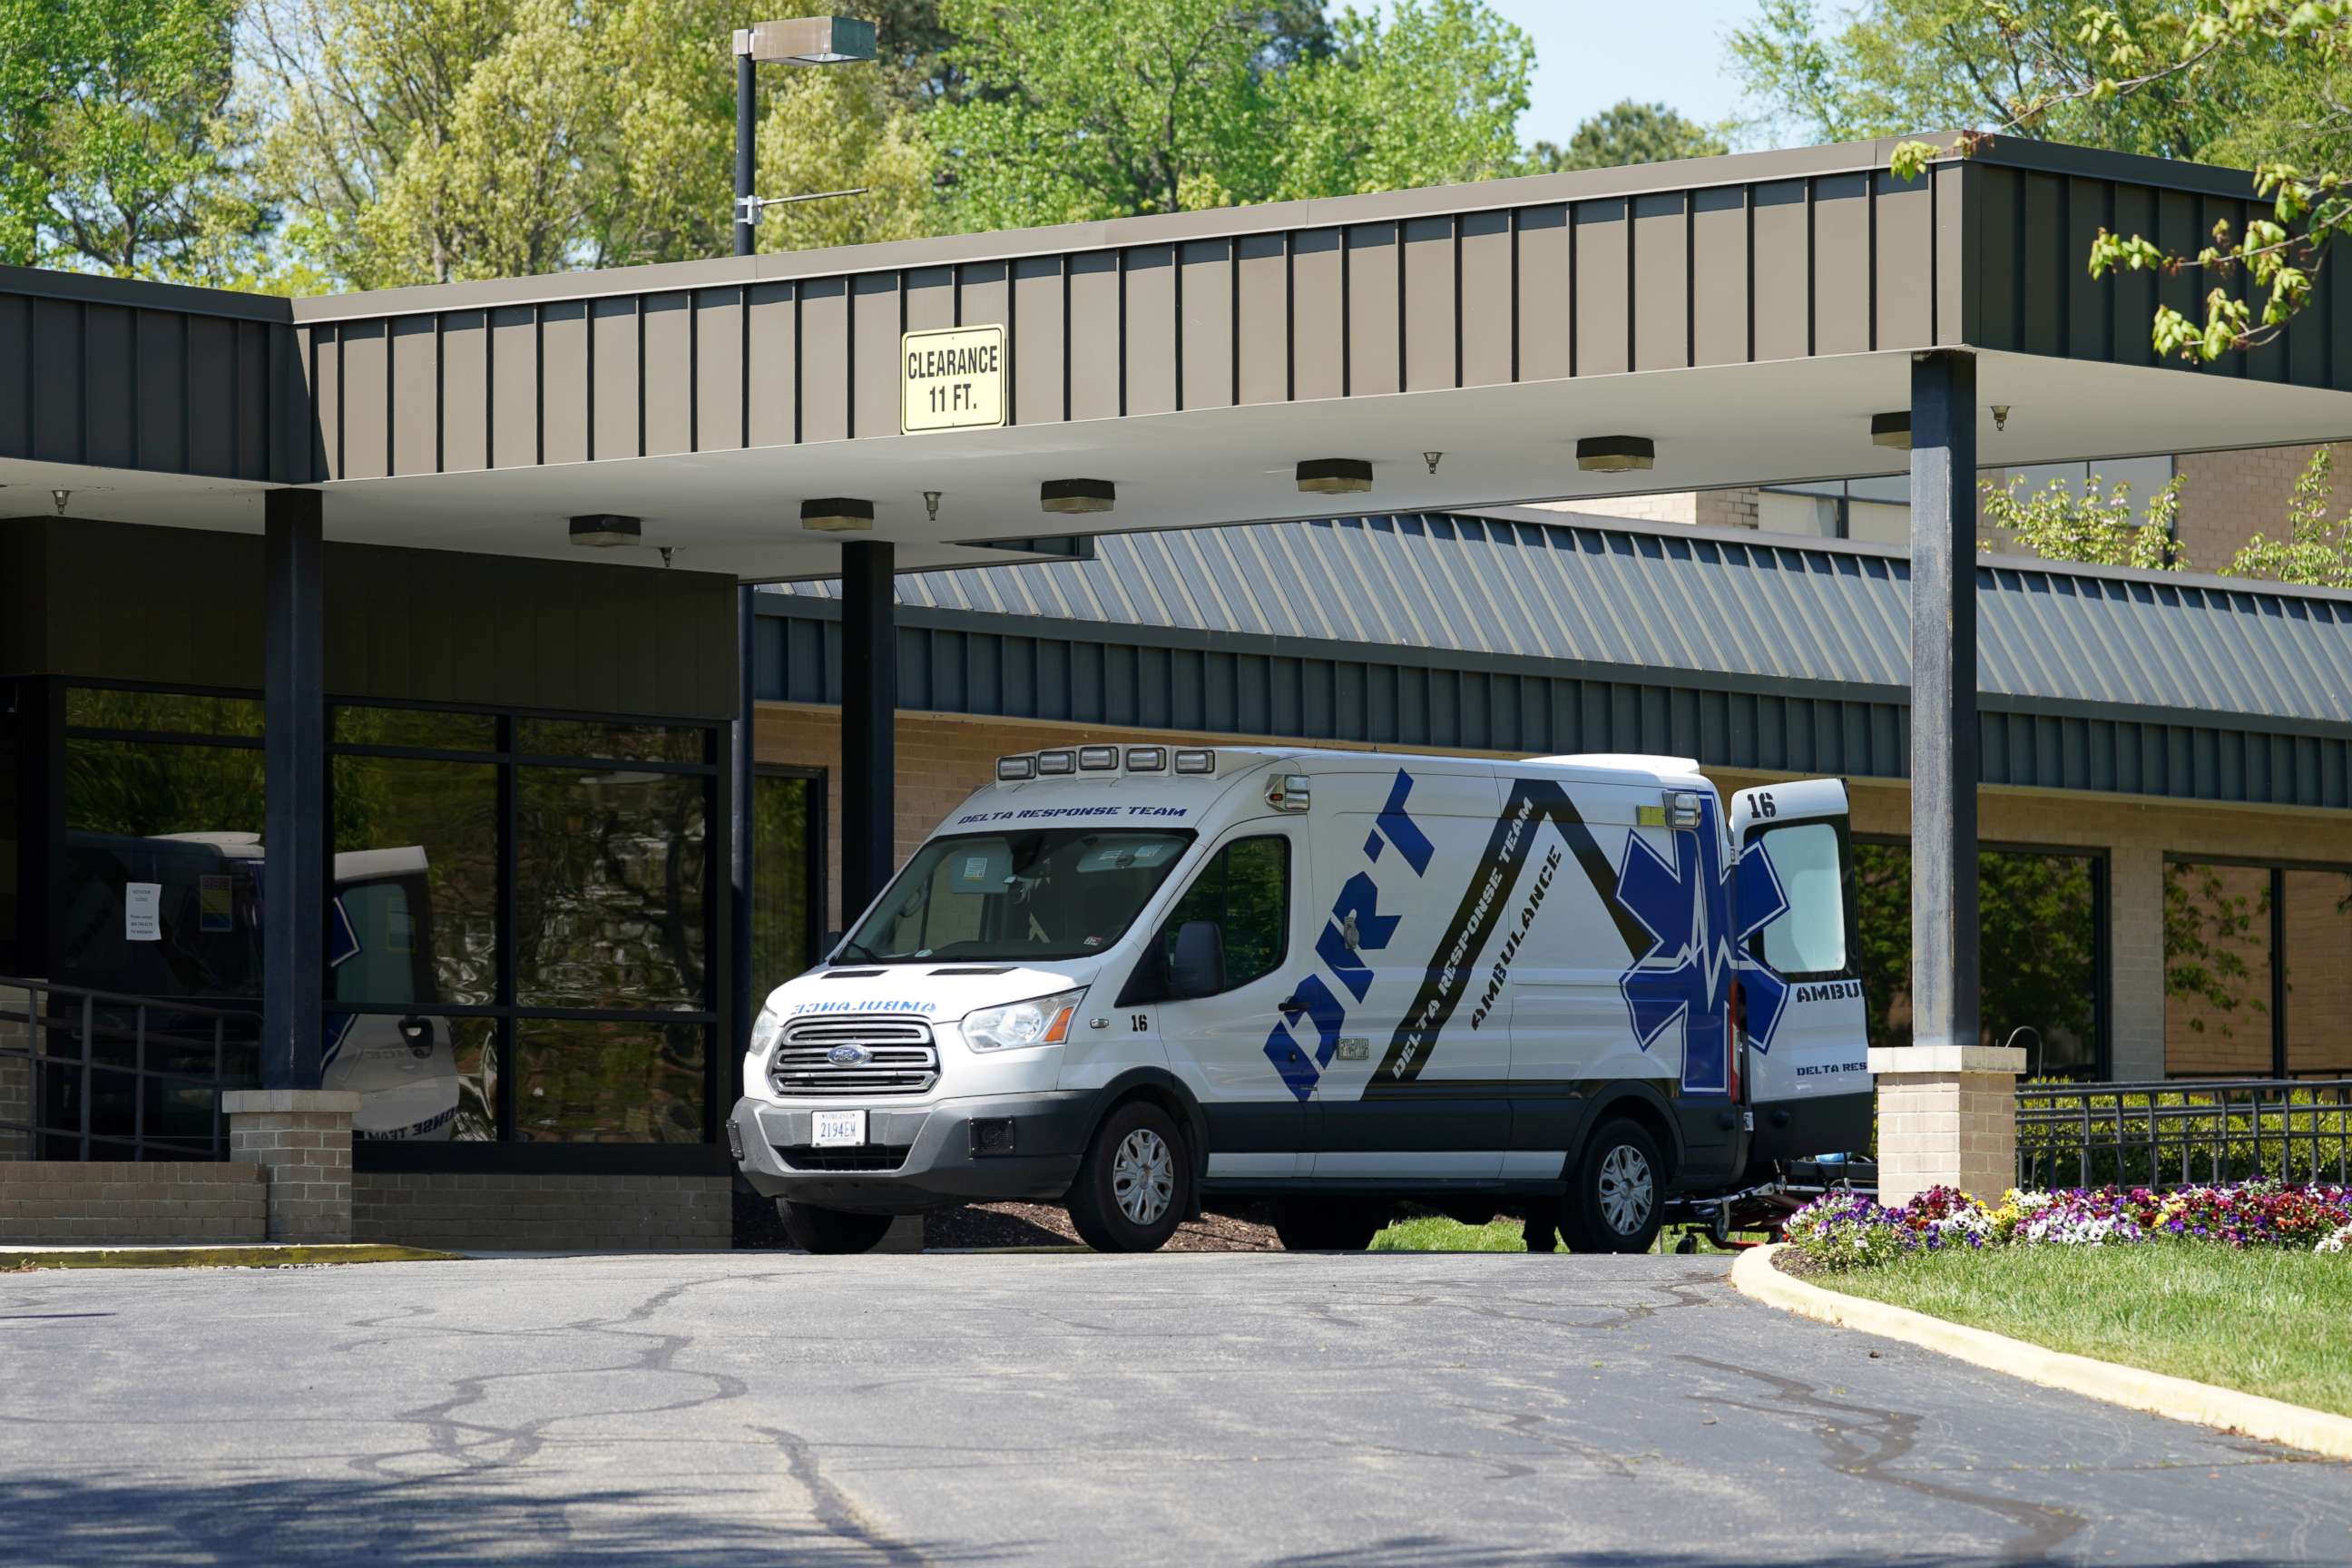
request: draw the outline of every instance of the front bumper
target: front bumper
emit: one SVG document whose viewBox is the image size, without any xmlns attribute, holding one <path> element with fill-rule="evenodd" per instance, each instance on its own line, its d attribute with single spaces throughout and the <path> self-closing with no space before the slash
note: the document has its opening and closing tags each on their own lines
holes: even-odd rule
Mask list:
<svg viewBox="0 0 2352 1568">
<path fill-rule="evenodd" d="M 753 1189 L 766 1196 L 856 1212 L 912 1213 L 961 1202 L 1012 1200 L 1059 1202 L 1074 1179 L 1093 1120 L 1095 1090 L 1049 1090 L 1003 1096 L 957 1098 L 908 1106 L 846 1102 L 824 1108 L 866 1110 L 868 1143 L 861 1148 L 816 1151 L 810 1144 L 813 1106 L 780 1106 L 749 1098 L 740 1100 L 730 1118 L 730 1142 L 740 1140 L 740 1168 Z M 1011 1152 L 977 1152 L 974 1122 L 1010 1122 Z"/>
</svg>

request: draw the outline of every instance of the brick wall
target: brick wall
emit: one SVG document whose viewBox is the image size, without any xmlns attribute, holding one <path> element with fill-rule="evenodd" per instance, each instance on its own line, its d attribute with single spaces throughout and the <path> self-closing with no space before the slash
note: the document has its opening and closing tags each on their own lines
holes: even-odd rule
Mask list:
<svg viewBox="0 0 2352 1568">
<path fill-rule="evenodd" d="M 2285 513 L 2296 482 L 2316 447 L 2298 446 L 2184 455 L 2178 459 L 2177 470 L 2183 480 L 2177 531 L 2193 570 L 2220 571 L 2258 531 L 2276 539 L 2285 532 Z"/>
<path fill-rule="evenodd" d="M 723 1175 L 608 1175 L 358 1172 L 353 1180 L 353 1227 L 356 1240 L 461 1250 L 663 1251 L 726 1249 L 732 1245 L 731 1179 Z"/>
<path fill-rule="evenodd" d="M 270 1194 L 268 1240 L 288 1243 L 340 1243 L 351 1240 L 348 1223 L 352 1201 L 351 1111 L 338 1112 L 290 1110 L 236 1113 L 230 1116 L 231 1162 L 248 1165 L 266 1173 Z"/>
<path fill-rule="evenodd" d="M 267 1192 L 259 1166 L 235 1163 L 22 1162 L 0 1163 L 0 1242 L 91 1245 L 104 1243 L 255 1243 L 265 1239 Z"/>
<path fill-rule="evenodd" d="M 1539 510 L 1659 522 L 1751 529 L 1759 526 L 1758 491 L 1752 488 L 1734 488 L 1691 492 L 1677 492 L 1537 503 Z"/>
</svg>

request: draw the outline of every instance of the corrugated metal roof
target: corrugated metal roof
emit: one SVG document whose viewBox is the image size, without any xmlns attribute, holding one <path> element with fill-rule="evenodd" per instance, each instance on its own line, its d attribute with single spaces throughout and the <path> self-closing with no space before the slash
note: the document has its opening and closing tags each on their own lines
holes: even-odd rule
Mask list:
<svg viewBox="0 0 2352 1568">
<path fill-rule="evenodd" d="M 896 592 L 903 606 L 1093 623 L 1551 659 L 1613 668 L 1896 688 L 1908 686 L 1908 569 L 1903 554 L 1860 545 L 1583 518 L 1417 513 L 1099 537 L 1093 559 L 901 575 Z M 2267 587 L 2219 578 L 2083 569 L 2006 556 L 1979 563 L 1979 689 L 1987 697 L 2352 725 L 2352 595 Z M 781 591 L 831 598 L 835 584 L 802 582 Z"/>
</svg>

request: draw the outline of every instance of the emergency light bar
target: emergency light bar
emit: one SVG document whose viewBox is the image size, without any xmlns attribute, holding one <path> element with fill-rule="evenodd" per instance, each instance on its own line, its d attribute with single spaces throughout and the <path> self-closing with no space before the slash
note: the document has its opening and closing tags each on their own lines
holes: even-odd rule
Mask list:
<svg viewBox="0 0 2352 1568">
<path fill-rule="evenodd" d="M 1000 782 L 1020 782 L 1033 779 L 1037 774 L 1037 763 L 1034 758 L 1025 755 L 1000 757 L 997 762 L 997 777 Z"/>
<path fill-rule="evenodd" d="M 1078 766 L 1085 771 L 1104 771 L 1116 769 L 1118 763 L 1118 747 L 1104 745 L 1083 746 L 1077 752 Z"/>
<path fill-rule="evenodd" d="M 1036 757 L 1038 773 L 1042 776 L 1066 775 L 1076 772 L 1076 759 L 1074 752 L 1068 750 L 1043 751 Z"/>
<path fill-rule="evenodd" d="M 1152 746 L 1128 748 L 1125 757 L 1126 769 L 1132 772 L 1164 772 L 1168 766 L 1168 752 L 1165 747 Z"/>
<path fill-rule="evenodd" d="M 1179 750 L 1174 754 L 1174 771 L 1181 774 L 1207 774 L 1215 773 L 1216 760 L 1214 752 L 1206 750 Z"/>
</svg>

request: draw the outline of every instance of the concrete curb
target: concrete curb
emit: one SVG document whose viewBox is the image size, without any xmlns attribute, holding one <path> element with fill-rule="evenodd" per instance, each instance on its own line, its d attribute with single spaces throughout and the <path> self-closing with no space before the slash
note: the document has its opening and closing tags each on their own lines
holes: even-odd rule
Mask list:
<svg viewBox="0 0 2352 1568">
<path fill-rule="evenodd" d="M 2011 1376 L 2188 1423 L 2209 1426 L 2338 1459 L 2352 1460 L 2352 1418 L 2246 1393 L 2044 1348 L 1924 1313 L 1817 1287 L 1781 1272 L 1772 1260 L 1780 1247 L 1759 1247 L 1741 1253 L 1729 1274 L 1735 1289 L 1759 1301 L 1816 1320 L 1918 1346 Z"/>
<path fill-rule="evenodd" d="M 459 1260 L 459 1254 L 387 1244 L 257 1244 L 216 1246 L 58 1247 L 0 1247 L 0 1272 L 20 1269 L 74 1268 L 258 1268 L 370 1263 Z"/>
</svg>

